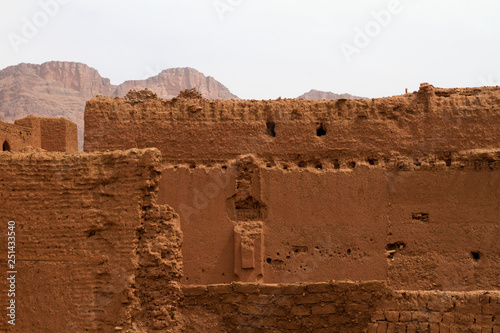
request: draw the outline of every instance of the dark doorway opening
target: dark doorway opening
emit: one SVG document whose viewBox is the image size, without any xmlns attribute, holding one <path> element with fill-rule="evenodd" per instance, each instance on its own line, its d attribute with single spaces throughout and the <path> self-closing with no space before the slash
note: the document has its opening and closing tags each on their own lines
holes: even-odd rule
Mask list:
<svg viewBox="0 0 500 333">
<path fill-rule="evenodd" d="M 3 144 L 2 149 L 2 151 L 10 151 L 11 149 L 9 144 L 6 140 Z"/>
</svg>

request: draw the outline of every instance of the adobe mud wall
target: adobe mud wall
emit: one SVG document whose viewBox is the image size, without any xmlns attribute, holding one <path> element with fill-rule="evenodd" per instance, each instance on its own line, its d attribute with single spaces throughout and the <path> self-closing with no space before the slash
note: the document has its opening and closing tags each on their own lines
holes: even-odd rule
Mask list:
<svg viewBox="0 0 500 333">
<path fill-rule="evenodd" d="M 370 164 L 364 161 L 341 161 L 338 168 L 318 160 L 314 163 L 267 161 L 249 157 L 210 166 L 182 164 L 165 166 L 160 184 L 159 202 L 171 205 L 180 216 L 182 229 L 185 235 L 183 248 L 184 264 L 183 284 L 210 284 L 246 280 L 234 266 L 244 257 L 238 252 L 237 227 L 244 221 L 263 221 L 262 244 L 252 248 L 262 248 L 263 254 L 255 259 L 255 268 L 262 274 L 253 280 L 265 283 L 316 282 L 332 280 L 386 280 L 393 289 L 436 290 L 500 290 L 500 242 L 499 208 L 500 188 L 500 150 L 480 152 L 476 151 L 453 154 L 445 161 L 436 157 L 417 161 L 400 156 Z M 242 198 L 252 197 L 255 201 L 253 208 L 242 207 L 235 213 L 235 197 L 243 192 Z M 245 190 L 244 179 L 250 180 L 251 187 Z"/>
<path fill-rule="evenodd" d="M 179 280 L 182 273 L 182 261 L 180 249 L 182 239 L 178 217 L 169 207 L 156 205 L 156 200 L 160 171 L 160 152 L 155 149 L 86 154 L 0 152 L 0 218 L 4 236 L 0 238 L 0 248 L 7 250 L 7 221 L 15 221 L 16 245 L 16 326 L 9 325 L 4 312 L 0 327 L 2 332 L 126 332 L 174 331 L 178 323 L 177 302 L 180 296 Z M 0 303 L 5 311 L 10 300 L 3 291 L 0 297 Z M 9 289 L 5 277 L 0 280 L 0 288 L 5 291 Z M 6 255 L 0 258 L 0 267 L 7 267 Z"/>
<path fill-rule="evenodd" d="M 22 127 L 17 125 L 0 121 L 0 151 L 18 151 L 25 147 L 30 146 L 36 146 L 36 141 L 33 135 L 32 129 L 26 127 Z"/>
<path fill-rule="evenodd" d="M 71 152 L 78 152 L 78 141 L 77 128 L 76 124 L 64 118 L 48 118 L 29 116 L 22 119 L 16 120 L 14 124 L 6 123 L 0 121 L 0 151 L 21 151 L 23 148 L 30 147 L 43 149 L 48 151 Z"/>
<path fill-rule="evenodd" d="M 494 149 L 500 146 L 500 88 L 491 87 L 460 89 L 440 89 L 424 84 L 419 92 L 395 97 L 366 100 L 307 101 L 303 100 L 249 101 L 210 101 L 189 93 L 181 93 L 179 97 L 171 100 L 157 99 L 155 94 L 147 91 L 130 93 L 123 99 L 104 97 L 97 97 L 86 103 L 84 151 L 112 150 L 135 147 L 139 148 L 156 147 L 160 149 L 165 160 L 178 160 L 208 161 L 232 159 L 242 154 L 252 153 L 260 157 L 287 158 L 329 159 L 334 163 L 337 158 L 376 158 L 379 153 L 389 155 L 393 152 L 419 157 L 434 153 L 444 154 L 469 149 Z"/>
<path fill-rule="evenodd" d="M 500 293 L 488 291 L 467 292 L 403 291 L 392 291 L 381 282 L 349 283 L 324 282 L 325 283 L 263 285 L 242 283 L 202 286 L 183 286 L 183 298 L 181 309 L 185 322 L 185 332 L 312 332 L 320 333 L 343 332 L 366 332 L 370 333 L 401 332 L 480 332 L 496 333 L 500 331 Z"/>
<path fill-rule="evenodd" d="M 78 132 L 76 124 L 64 118 L 51 118 L 28 116 L 28 117 L 14 121 L 16 122 L 14 124 L 32 128 L 35 137 L 34 141 L 37 143 L 34 147 L 41 148 L 48 151 L 71 152 L 78 152 Z"/>
<path fill-rule="evenodd" d="M 301 100 L 251 101 L 211 101 L 203 99 L 193 91 L 185 91 L 172 100 L 160 100 L 150 91 L 130 92 L 124 99 L 99 97 L 87 102 L 85 117 L 85 149 L 91 151 L 137 147 L 158 147 L 163 153 L 163 176 L 160 183 L 159 202 L 169 204 L 179 213 L 184 234 L 185 284 L 229 283 L 233 281 L 288 282 L 316 282 L 334 279 L 383 280 L 396 289 L 452 290 L 500 289 L 499 268 L 495 263 L 500 259 L 498 212 L 499 203 L 500 88 L 440 89 L 424 84 L 418 92 L 401 96 L 369 100 L 306 101 Z"/>
</svg>

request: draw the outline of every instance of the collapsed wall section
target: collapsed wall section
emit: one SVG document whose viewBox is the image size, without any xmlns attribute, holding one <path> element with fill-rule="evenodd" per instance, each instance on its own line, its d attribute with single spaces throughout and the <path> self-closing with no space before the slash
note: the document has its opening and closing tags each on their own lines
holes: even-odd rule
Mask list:
<svg viewBox="0 0 500 333">
<path fill-rule="evenodd" d="M 0 322 L 0 331 L 33 332 L 45 331 L 56 332 L 99 332 L 126 331 L 130 332 L 175 331 L 178 323 L 177 304 L 180 295 L 179 282 L 182 271 L 180 248 L 182 239 L 177 215 L 169 207 L 156 205 L 156 196 L 160 174 L 160 152 L 155 149 L 86 154 L 36 153 L 0 153 L 0 221 L 6 233 L 8 221 L 15 221 L 16 243 L 16 326 L 8 325 L 6 319 Z M 6 293 L 1 292 L 0 302 L 5 310 L 9 301 Z M 0 237 L 0 249 L 7 250 L 7 237 Z M 1 290 L 8 290 L 6 278 L 0 281 Z M 0 260 L 1 267 L 8 266 L 4 254 Z"/>
<path fill-rule="evenodd" d="M 374 333 L 397 332 L 494 332 L 500 331 L 500 293 L 495 291 L 457 292 L 415 291 L 392 291 L 382 282 L 323 282 L 321 283 L 279 284 L 265 285 L 242 283 L 202 286 L 183 286 L 182 312 L 186 323 L 185 332 L 318 332 L 363 332 Z"/>
</svg>

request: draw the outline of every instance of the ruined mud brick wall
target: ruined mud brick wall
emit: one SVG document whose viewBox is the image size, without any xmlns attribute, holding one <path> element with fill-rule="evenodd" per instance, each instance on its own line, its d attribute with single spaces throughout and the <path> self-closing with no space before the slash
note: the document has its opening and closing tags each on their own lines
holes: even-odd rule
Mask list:
<svg viewBox="0 0 500 333">
<path fill-rule="evenodd" d="M 310 159 L 325 157 L 335 163 L 336 158 L 376 158 L 378 153 L 387 154 L 396 152 L 417 157 L 434 152 L 443 154 L 461 150 L 484 148 L 498 148 L 500 140 L 500 88 L 491 87 L 460 89 L 439 89 L 423 85 L 419 92 L 395 97 L 365 100 L 308 101 L 304 100 L 246 101 L 212 101 L 189 95 L 169 100 L 158 99 L 150 92 L 132 92 L 123 99 L 104 97 L 98 97 L 87 102 L 85 113 L 85 151 L 156 147 L 160 149 L 165 160 L 183 160 L 208 161 L 229 159 L 248 153 L 276 158 L 281 157 L 294 160 L 305 156 Z"/>
<path fill-rule="evenodd" d="M 0 242 L 3 255 L 0 259 L 0 267 L 6 267 L 7 221 L 16 221 L 17 282 L 16 293 L 17 315 L 15 328 L 9 325 L 5 319 L 0 322 L 0 332 L 112 332 L 121 330 L 127 332 L 175 331 L 179 318 L 176 308 L 180 292 L 179 284 L 182 268 L 180 249 L 182 237 L 178 217 L 169 207 L 155 204 L 160 174 L 160 152 L 155 149 L 89 153 L 70 154 L 37 152 L 33 153 L 0 153 L 0 220 L 4 230 Z M 7 293 L 2 292 L 0 298 L 3 310 L 7 307 Z M 1 290 L 8 290 L 5 277 L 0 282 Z"/>
<path fill-rule="evenodd" d="M 0 121 L 0 151 L 18 151 L 25 147 L 30 146 L 36 146 L 37 144 L 35 138 L 34 138 L 32 129 L 26 127 Z"/>
<path fill-rule="evenodd" d="M 498 214 L 499 180 L 498 168 L 500 140 L 500 88 L 439 89 L 424 84 L 418 93 L 372 100 L 303 101 L 299 100 L 253 101 L 210 101 L 184 95 L 172 100 L 158 100 L 152 92 L 132 92 L 124 99 L 97 98 L 87 102 L 85 150 L 97 150 L 149 146 L 159 147 L 163 152 L 163 175 L 160 186 L 159 202 L 171 205 L 180 215 L 185 241 L 183 248 L 185 271 L 184 284 L 228 283 L 234 281 L 258 281 L 266 283 L 310 281 L 320 282 L 333 279 L 386 280 L 393 288 L 434 290 L 500 289 L 496 262 L 500 259 Z M 250 163 L 242 154 L 251 153 Z"/>
<path fill-rule="evenodd" d="M 77 125 L 74 123 L 64 118 L 51 118 L 28 116 L 28 117 L 21 119 L 15 121 L 15 124 L 31 128 L 33 129 L 34 136 L 34 140 L 37 144 L 34 146 L 48 151 L 71 152 L 78 152 L 78 140 Z"/>
<path fill-rule="evenodd" d="M 183 286 L 182 312 L 185 322 L 185 332 L 319 332 L 366 332 L 370 333 L 403 332 L 500 332 L 500 293 L 483 291 L 474 292 L 392 291 L 381 282 L 349 283 L 322 282 L 322 283 L 261 285 L 248 283 L 239 283 L 203 286 Z"/>
<path fill-rule="evenodd" d="M 74 152 L 78 152 L 78 146 L 77 125 L 74 123 L 64 118 L 48 118 L 29 116 L 22 119 L 16 120 L 14 124 L 6 123 L 0 121 L 0 151 L 19 151 L 28 146 L 36 148 L 40 148 L 49 151 Z"/>
</svg>

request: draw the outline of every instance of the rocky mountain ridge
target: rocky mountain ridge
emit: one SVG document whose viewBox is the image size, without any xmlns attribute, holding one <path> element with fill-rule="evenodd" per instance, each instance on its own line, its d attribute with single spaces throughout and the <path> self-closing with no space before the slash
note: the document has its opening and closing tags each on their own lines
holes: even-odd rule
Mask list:
<svg viewBox="0 0 500 333">
<path fill-rule="evenodd" d="M 345 93 L 343 94 L 338 94 L 331 92 L 321 91 L 313 89 L 308 92 L 296 98 L 298 99 L 315 100 L 323 100 L 344 99 L 365 99 L 366 97 L 353 96 L 353 95 Z"/>
<path fill-rule="evenodd" d="M 212 77 L 206 76 L 193 68 L 176 68 L 164 70 L 157 75 L 144 80 L 127 81 L 119 85 L 112 85 L 109 79 L 102 77 L 97 70 L 82 63 L 53 61 L 39 65 L 22 63 L 18 65 L 8 67 L 0 71 L 0 119 L 9 122 L 30 115 L 53 117 L 64 117 L 78 124 L 80 147 L 83 143 L 83 115 L 86 101 L 98 95 L 102 95 L 114 97 L 122 97 L 131 89 L 142 89 L 147 88 L 157 93 L 160 98 L 171 98 L 177 95 L 181 90 L 194 88 L 206 98 L 211 99 L 239 99 L 223 85 Z"/>
</svg>

